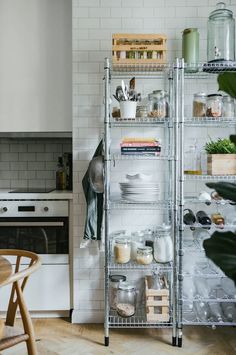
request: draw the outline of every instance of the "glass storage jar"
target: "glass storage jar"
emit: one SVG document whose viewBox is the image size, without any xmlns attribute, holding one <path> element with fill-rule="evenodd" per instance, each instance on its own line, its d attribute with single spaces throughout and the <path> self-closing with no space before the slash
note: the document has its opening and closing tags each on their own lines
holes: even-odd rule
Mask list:
<svg viewBox="0 0 236 355">
<path fill-rule="evenodd" d="M 220 94 L 211 94 L 207 96 L 207 103 L 206 116 L 209 117 L 216 117 L 214 118 L 220 117 L 222 116 L 223 108 L 223 104 L 222 95 Z"/>
<path fill-rule="evenodd" d="M 136 287 L 135 287 L 127 282 L 121 282 L 118 287 L 117 294 L 117 301 L 116 310 L 118 315 L 124 318 L 126 318 L 130 317 L 134 315 L 136 310 L 136 300 L 137 294 Z"/>
<path fill-rule="evenodd" d="M 234 61 L 235 59 L 235 22 L 232 11 L 226 8 L 225 2 L 219 2 L 216 6 L 215 10 L 211 12 L 208 20 L 207 31 L 207 58 L 208 62 L 219 63 L 217 62 Z"/>
<path fill-rule="evenodd" d="M 197 72 L 198 70 L 199 54 L 199 33 L 197 28 L 188 28 L 183 31 L 182 40 L 182 56 L 184 60 L 187 65 L 185 69 L 186 72 L 191 72 L 189 73 Z"/>
<path fill-rule="evenodd" d="M 165 230 L 160 230 L 156 232 L 154 242 L 154 258 L 156 262 L 163 263 L 169 262 L 173 260 L 173 244 L 171 236 L 171 233 L 169 229 Z"/>
<path fill-rule="evenodd" d="M 131 238 L 131 259 L 134 261 L 136 261 L 137 256 L 137 252 L 138 248 L 143 247 L 145 242 L 144 239 L 144 234 L 140 231 L 132 233 Z"/>
<path fill-rule="evenodd" d="M 223 95 L 223 117 L 232 118 L 234 118 L 235 114 L 235 107 L 234 98 L 230 97 L 232 96 L 225 95 L 224 97 Z"/>
<path fill-rule="evenodd" d="M 137 257 L 136 259 L 137 263 L 142 265 L 146 265 L 150 264 L 153 260 L 153 251 L 152 247 L 145 246 L 143 247 L 139 247 L 137 250 Z"/>
<path fill-rule="evenodd" d="M 154 119 L 157 118 L 165 118 L 166 116 L 166 103 L 165 92 L 162 90 L 155 90 L 157 91 L 153 91 L 153 93 L 149 94 L 148 97 L 149 102 L 148 115 L 149 117 Z"/>
<path fill-rule="evenodd" d="M 130 261 L 131 253 L 131 249 L 130 242 L 128 238 L 116 238 L 114 242 L 114 259 L 115 263 L 117 263 L 122 264 L 127 263 Z"/>
<path fill-rule="evenodd" d="M 205 117 L 206 115 L 206 100 L 207 96 L 206 93 L 203 92 L 199 92 L 194 94 L 193 103 L 193 113 L 192 111 L 193 117 Z"/>
<path fill-rule="evenodd" d="M 201 155 L 197 148 L 197 144 L 196 143 L 193 145 L 189 146 L 188 150 L 185 153 L 184 169 L 184 173 L 190 175 L 200 175 L 202 174 L 201 163 Z"/>
<path fill-rule="evenodd" d="M 111 309 L 116 310 L 117 302 L 117 293 L 118 287 L 120 283 L 126 281 L 126 276 L 122 275 L 110 275 L 109 280 L 110 278 L 110 285 L 109 300 L 109 304 Z"/>
</svg>

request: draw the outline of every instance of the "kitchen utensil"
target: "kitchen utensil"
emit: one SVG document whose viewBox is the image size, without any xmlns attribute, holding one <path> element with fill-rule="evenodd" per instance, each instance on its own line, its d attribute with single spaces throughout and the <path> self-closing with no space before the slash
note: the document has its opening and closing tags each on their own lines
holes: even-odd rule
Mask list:
<svg viewBox="0 0 236 355">
<path fill-rule="evenodd" d="M 121 81 L 121 85 L 123 93 L 125 100 L 128 100 L 128 94 L 127 96 L 128 91 L 126 86 L 123 80 Z"/>
</svg>

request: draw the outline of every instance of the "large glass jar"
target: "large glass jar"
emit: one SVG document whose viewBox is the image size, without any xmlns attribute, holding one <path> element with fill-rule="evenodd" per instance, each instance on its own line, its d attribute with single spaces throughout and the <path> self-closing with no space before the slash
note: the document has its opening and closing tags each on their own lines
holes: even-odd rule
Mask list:
<svg viewBox="0 0 236 355">
<path fill-rule="evenodd" d="M 207 56 L 208 62 L 235 61 L 235 21 L 231 10 L 225 8 L 225 3 L 219 2 L 216 6 L 216 10 L 211 12 L 208 20 L 207 45 Z"/>
<path fill-rule="evenodd" d="M 223 95 L 223 117 L 232 118 L 234 118 L 235 114 L 235 105 L 234 98 L 230 97 L 232 96 L 225 95 L 224 97 Z"/>
<path fill-rule="evenodd" d="M 116 307 L 117 313 L 120 317 L 126 318 L 130 317 L 134 315 L 136 310 L 136 300 L 137 292 L 135 287 L 127 282 L 121 282 L 118 287 L 117 294 L 117 303 Z"/>
<path fill-rule="evenodd" d="M 137 250 L 137 255 L 136 259 L 137 263 L 142 265 L 146 265 L 150 264 L 153 260 L 153 248 L 151 247 L 145 246 L 143 247 L 139 247 Z"/>
<path fill-rule="evenodd" d="M 130 261 L 131 253 L 131 247 L 130 242 L 128 238 L 116 238 L 114 244 L 114 259 L 115 263 L 124 264 L 129 262 Z"/>
<path fill-rule="evenodd" d="M 122 275 L 110 275 L 109 280 L 110 278 L 110 287 L 109 300 L 109 304 L 111 309 L 116 310 L 117 302 L 117 292 L 120 282 L 122 282 L 126 281 L 126 276 Z"/>
<path fill-rule="evenodd" d="M 136 261 L 137 256 L 137 252 L 138 248 L 143 247 L 145 242 L 144 240 L 144 236 L 143 232 L 140 231 L 132 233 L 131 238 L 131 259 L 134 261 Z"/>
<path fill-rule="evenodd" d="M 202 92 L 199 92 L 194 94 L 193 105 L 193 117 L 205 117 L 206 115 L 206 99 L 207 97 L 206 93 Z"/>
<path fill-rule="evenodd" d="M 154 241 L 154 258 L 156 262 L 163 263 L 169 262 L 173 260 L 173 244 L 171 236 L 170 230 L 160 230 L 156 232 L 156 233 Z"/>
<path fill-rule="evenodd" d="M 154 119 L 159 118 L 165 118 L 166 116 L 166 99 L 165 92 L 162 90 L 155 90 L 157 91 L 153 91 L 153 93 L 149 94 L 148 97 L 149 102 L 148 115 L 149 117 Z"/>
<path fill-rule="evenodd" d="M 189 146 L 188 150 L 185 153 L 184 169 L 184 173 L 190 175 L 200 175 L 202 174 L 201 163 L 201 155 L 198 149 L 197 150 L 197 145 L 196 143 L 193 145 Z"/>
<path fill-rule="evenodd" d="M 218 118 L 216 117 L 221 117 L 223 112 L 223 102 L 222 95 L 220 94 L 211 94 L 207 96 L 207 105 L 206 116 L 209 117 L 213 117 Z"/>
</svg>

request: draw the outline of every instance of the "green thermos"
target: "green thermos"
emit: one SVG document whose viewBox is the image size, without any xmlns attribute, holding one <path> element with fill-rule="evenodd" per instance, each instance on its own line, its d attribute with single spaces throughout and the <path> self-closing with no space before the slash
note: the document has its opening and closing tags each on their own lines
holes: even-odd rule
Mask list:
<svg viewBox="0 0 236 355">
<path fill-rule="evenodd" d="M 193 73 L 198 71 L 199 53 L 199 33 L 197 28 L 188 28 L 183 31 L 182 42 L 182 57 L 183 57 L 186 64 L 187 64 L 185 70 L 187 72 Z"/>
</svg>

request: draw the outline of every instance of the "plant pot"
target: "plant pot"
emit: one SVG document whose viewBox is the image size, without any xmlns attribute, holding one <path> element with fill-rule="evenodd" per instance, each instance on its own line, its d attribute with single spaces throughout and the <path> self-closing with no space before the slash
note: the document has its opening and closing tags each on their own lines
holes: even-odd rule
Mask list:
<svg viewBox="0 0 236 355">
<path fill-rule="evenodd" d="M 211 154 L 207 155 L 207 174 L 210 175 L 236 175 L 236 154 L 214 154 L 210 155 Z"/>
</svg>

